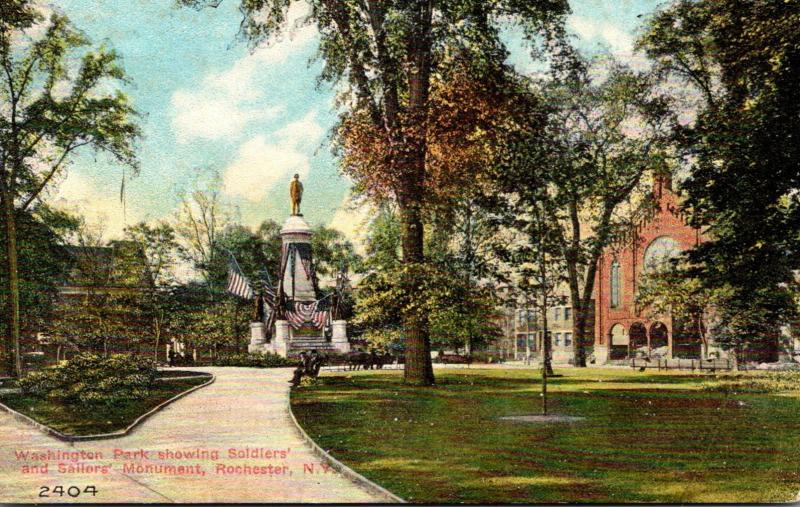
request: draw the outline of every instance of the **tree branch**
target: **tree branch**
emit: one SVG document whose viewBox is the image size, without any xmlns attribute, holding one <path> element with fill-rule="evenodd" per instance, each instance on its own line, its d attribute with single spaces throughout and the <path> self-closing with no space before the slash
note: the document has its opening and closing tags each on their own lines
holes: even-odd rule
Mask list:
<svg viewBox="0 0 800 507">
<path fill-rule="evenodd" d="M 43 190 L 61 166 L 69 153 L 80 147 L 90 144 L 90 140 L 85 142 L 74 144 L 70 143 L 67 148 L 65 148 L 61 155 L 41 183 L 37 189 L 33 191 L 23 203 L 20 208 L 21 211 L 26 210 L 29 206 Z"/>
</svg>

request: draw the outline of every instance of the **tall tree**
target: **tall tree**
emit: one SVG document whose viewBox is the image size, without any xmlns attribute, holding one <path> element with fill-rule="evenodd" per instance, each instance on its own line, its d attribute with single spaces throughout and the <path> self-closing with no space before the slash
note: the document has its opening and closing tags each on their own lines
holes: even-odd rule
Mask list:
<svg viewBox="0 0 800 507">
<path fill-rule="evenodd" d="M 431 190 L 428 186 L 429 118 L 432 77 L 445 75 L 444 71 L 455 53 L 463 61 L 476 63 L 475 68 L 486 62 L 505 60 L 506 54 L 500 35 L 500 24 L 515 20 L 523 24 L 530 34 L 557 23 L 568 7 L 566 1 L 554 0 L 470 0 L 458 2 L 428 0 L 309 0 L 310 12 L 300 22 L 316 24 L 320 35 L 320 52 L 325 61 L 321 78 L 350 85 L 342 98 L 346 108 L 342 122 L 354 121 L 368 125 L 374 136 L 362 146 L 382 161 L 373 167 L 349 167 L 361 177 L 360 189 L 380 189 L 379 195 L 397 202 L 402 225 L 403 291 L 410 295 L 419 294 L 424 272 L 424 209 Z M 433 380 L 426 316 L 412 305 L 404 310 L 404 330 L 407 346 L 405 381 L 414 384 L 431 384 Z M 244 33 L 254 44 L 273 36 L 283 29 L 293 2 L 289 0 L 241 0 Z M 185 5 L 219 4 L 221 0 L 181 0 Z"/>
<path fill-rule="evenodd" d="M 11 23 L 0 21 L 0 105 L 4 113 L 0 116 L 0 197 L 5 228 L 9 327 L 6 342 L 7 350 L 13 350 L 14 363 L 7 366 L 18 376 L 22 375 L 20 352 L 20 326 L 17 219 L 40 200 L 40 196 L 77 150 L 85 146 L 110 154 L 122 164 L 136 168 L 132 142 L 139 132 L 133 121 L 135 113 L 126 96 L 121 91 L 109 91 L 108 85 L 124 81 L 125 76 L 115 53 L 107 48 L 87 49 L 89 40 L 71 25 L 66 17 L 55 13 L 47 19 L 27 3 L 11 1 L 2 3 L 12 14 Z M 31 28 L 44 26 L 43 34 Z M 73 65 L 72 58 L 78 58 L 78 65 Z"/>
<path fill-rule="evenodd" d="M 689 114 L 675 130 L 676 143 L 690 175 L 682 186 L 687 195 L 685 210 L 694 225 L 706 229 L 709 239 L 690 254 L 693 271 L 707 287 L 729 294 L 725 305 L 744 315 L 772 314 L 775 329 L 792 317 L 791 288 L 794 270 L 800 269 L 800 193 L 800 86 L 800 46 L 796 43 L 800 32 L 800 4 L 794 1 L 679 0 L 654 14 L 638 44 L 654 62 L 656 68 L 682 92 L 678 97 Z M 731 324 L 727 334 L 739 336 L 734 342 L 752 339 L 753 331 L 773 342 L 774 333 Z M 741 318 L 730 322 L 745 323 Z"/>
</svg>

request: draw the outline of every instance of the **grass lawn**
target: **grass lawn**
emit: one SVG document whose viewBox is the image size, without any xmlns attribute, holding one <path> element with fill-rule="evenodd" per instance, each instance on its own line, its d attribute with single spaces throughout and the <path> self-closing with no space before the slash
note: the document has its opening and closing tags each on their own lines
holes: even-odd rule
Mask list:
<svg viewBox="0 0 800 507">
<path fill-rule="evenodd" d="M 80 406 L 39 399 L 19 394 L 8 394 L 0 396 L 0 402 L 48 426 L 68 435 L 85 435 L 106 433 L 124 429 L 140 416 L 161 403 L 193 387 L 208 381 L 211 376 L 205 375 L 196 378 L 156 382 L 148 397 L 144 399 L 108 406 Z"/>
<path fill-rule="evenodd" d="M 582 422 L 541 425 L 498 420 L 502 416 L 530 414 L 540 412 L 540 378 L 537 371 L 516 369 L 437 369 L 437 386 L 426 389 L 401 385 L 401 372 L 353 372 L 322 375 L 317 384 L 293 390 L 292 407 L 300 423 L 321 446 L 350 467 L 411 502 L 612 502 L 774 502 L 794 500 L 800 487 L 800 392 L 773 394 L 730 394 L 700 390 L 706 376 L 611 369 L 558 369 L 563 377 L 549 379 L 551 412 L 586 417 Z"/>
</svg>

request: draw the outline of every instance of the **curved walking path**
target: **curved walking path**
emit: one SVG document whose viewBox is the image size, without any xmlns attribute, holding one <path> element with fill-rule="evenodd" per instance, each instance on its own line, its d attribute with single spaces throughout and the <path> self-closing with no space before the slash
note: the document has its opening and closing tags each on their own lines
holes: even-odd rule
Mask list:
<svg viewBox="0 0 800 507">
<path fill-rule="evenodd" d="M 217 381 L 173 403 L 146 421 L 130 435 L 119 439 L 69 444 L 52 438 L 0 411 L 0 503 L 54 502 L 154 502 L 211 503 L 282 502 L 347 503 L 384 501 L 323 464 L 296 432 L 287 410 L 291 369 L 196 368 L 216 374 Z M 95 453 L 95 457 L 84 456 L 73 462 L 68 458 L 49 460 L 47 473 L 23 473 L 22 466 L 39 464 L 43 461 L 21 459 L 20 452 Z M 84 494 L 72 499 L 65 493 L 69 486 L 95 486 L 98 495 Z M 39 497 L 41 486 L 60 486 L 64 488 L 64 496 Z M 106 473 L 82 472 L 88 466 L 106 466 Z M 115 457 L 115 451 L 146 452 Z M 193 457 L 177 456 L 177 451 L 199 453 Z"/>
</svg>

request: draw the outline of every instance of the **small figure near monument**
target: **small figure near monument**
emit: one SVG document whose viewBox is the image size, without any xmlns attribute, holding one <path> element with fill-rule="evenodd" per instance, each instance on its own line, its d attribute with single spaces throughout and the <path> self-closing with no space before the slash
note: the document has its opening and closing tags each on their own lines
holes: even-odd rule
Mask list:
<svg viewBox="0 0 800 507">
<path fill-rule="evenodd" d="M 295 174 L 293 180 L 291 181 L 289 190 L 292 206 L 292 215 L 301 215 L 300 210 L 300 205 L 302 198 L 303 190 L 303 186 L 299 179 L 299 174 Z"/>
<path fill-rule="evenodd" d="M 321 368 L 326 360 L 325 356 L 321 354 L 314 348 L 310 353 L 303 351 L 299 355 L 298 367 L 294 370 L 293 377 L 289 382 L 292 386 L 297 387 L 304 376 L 312 378 L 316 378 L 319 374 Z"/>
</svg>

